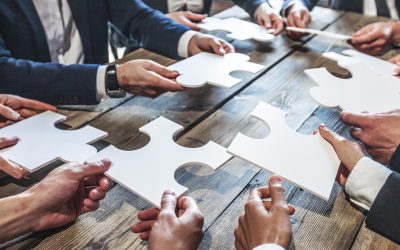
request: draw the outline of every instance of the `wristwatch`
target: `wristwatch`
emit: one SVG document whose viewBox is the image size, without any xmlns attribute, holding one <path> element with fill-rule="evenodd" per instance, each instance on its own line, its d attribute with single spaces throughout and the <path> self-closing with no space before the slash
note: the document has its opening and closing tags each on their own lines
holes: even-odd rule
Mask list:
<svg viewBox="0 0 400 250">
<path fill-rule="evenodd" d="M 125 93 L 120 87 L 118 83 L 117 72 L 116 67 L 118 66 L 115 64 L 111 64 L 106 67 L 105 81 L 107 95 L 111 98 L 120 98 L 125 96 L 126 95 Z"/>
</svg>

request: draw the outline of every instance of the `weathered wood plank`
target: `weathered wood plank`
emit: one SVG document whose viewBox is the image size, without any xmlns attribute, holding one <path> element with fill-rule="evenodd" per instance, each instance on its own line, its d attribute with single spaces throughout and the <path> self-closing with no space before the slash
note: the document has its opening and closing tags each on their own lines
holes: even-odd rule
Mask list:
<svg viewBox="0 0 400 250">
<path fill-rule="evenodd" d="M 139 148 L 146 144 L 146 137 L 137 133 L 130 135 L 125 134 L 129 127 L 133 131 L 160 115 L 164 116 L 185 125 L 195 123 L 212 105 L 205 109 L 201 107 L 198 111 L 193 104 L 199 103 L 199 97 L 202 103 L 213 102 L 212 98 L 207 99 L 214 94 L 207 95 L 203 93 L 189 96 L 195 99 L 192 105 L 192 100 L 186 97 L 185 105 L 189 105 L 190 109 L 185 111 L 186 106 L 181 106 L 175 103 L 177 99 L 176 94 L 168 94 L 159 98 L 154 102 L 150 102 L 146 99 L 138 97 L 97 119 L 90 124 L 109 131 L 110 135 L 107 141 L 123 149 Z M 254 167 L 236 159 L 224 166 L 212 176 L 207 168 L 189 167 L 178 170 L 176 174 L 178 182 L 190 188 L 189 194 L 195 198 L 206 215 L 206 227 L 212 223 L 241 191 L 244 186 L 257 174 L 258 170 Z M 235 116 L 244 117 L 252 110 L 257 100 L 252 100 L 250 105 L 243 105 L 248 99 L 240 97 L 244 109 L 236 102 L 226 117 L 223 112 L 213 117 L 213 122 L 201 123 L 178 140 L 179 144 L 192 147 L 202 145 L 211 139 L 227 147 L 237 131 L 237 123 L 232 123 L 230 119 Z M 78 221 L 79 225 L 74 225 L 62 232 L 44 240 L 38 247 L 48 249 L 60 244 L 55 238 L 59 239 L 64 238 L 70 239 L 74 243 L 69 243 L 68 247 L 73 245 L 79 248 L 86 246 L 87 242 L 97 241 L 99 237 L 110 234 L 105 230 L 96 230 L 97 226 L 92 225 L 86 226 L 88 218 L 92 215 L 87 215 Z M 268 79 L 274 79 L 280 75 L 281 79 L 278 83 L 267 84 L 259 79 L 256 87 L 251 86 L 253 94 L 267 96 L 272 99 L 284 92 L 286 88 L 291 89 L 288 99 L 293 101 L 297 106 L 302 106 L 302 102 L 294 97 L 301 87 L 296 88 L 296 83 L 287 79 L 290 75 L 283 75 L 276 70 Z M 313 110 L 318 106 L 311 102 L 312 109 L 305 105 L 308 109 L 305 113 L 301 111 L 297 114 L 297 119 L 291 118 L 300 126 Z M 84 228 L 88 230 L 103 231 L 88 239 L 80 240 L 85 237 L 74 235 L 78 228 Z M 296 72 L 297 76 L 302 75 L 302 70 L 296 70 L 296 67 L 304 67 L 304 60 L 309 60 L 309 65 L 314 59 L 299 59 L 296 63 L 290 63 L 290 69 Z M 136 242 L 137 236 L 131 235 L 126 245 L 140 247 L 139 242 Z M 125 226 L 129 226 L 135 218 L 131 218 L 122 210 L 118 215 L 124 217 L 126 222 Z M 254 125 L 247 120 L 243 120 L 247 124 L 248 132 L 250 134 Z M 123 202 L 132 200 L 117 192 L 119 199 Z M 107 219 L 107 224 L 116 228 L 120 226 Z M 112 241 L 107 241 L 107 247 L 116 247 Z M 132 216 L 136 214 L 137 208 L 132 207 Z M 113 190 L 125 190 L 121 187 L 117 186 Z M 231 131 L 227 137 L 227 132 L 219 133 L 217 131 Z M 134 204 L 139 202 L 136 197 Z M 278 86 L 283 83 L 288 86 Z M 197 91 L 207 91 L 205 88 Z M 314 57 L 320 57 L 316 53 Z M 118 119 L 118 124 L 114 123 Z M 263 124 L 257 124 L 265 127 Z M 284 69 L 288 68 L 287 64 Z"/>
<path fill-rule="evenodd" d="M 397 249 L 400 249 L 399 245 L 393 242 L 374 232 L 367 228 L 365 222 L 364 222 L 357 236 L 351 249 L 355 250 L 374 249 L 399 250 Z"/>
</svg>

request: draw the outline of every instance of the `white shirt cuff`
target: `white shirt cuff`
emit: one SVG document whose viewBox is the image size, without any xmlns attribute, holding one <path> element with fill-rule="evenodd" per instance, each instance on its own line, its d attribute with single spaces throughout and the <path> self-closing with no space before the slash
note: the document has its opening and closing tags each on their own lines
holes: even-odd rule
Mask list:
<svg viewBox="0 0 400 250">
<path fill-rule="evenodd" d="M 107 96 L 105 84 L 105 78 L 106 70 L 107 66 L 99 66 L 97 73 L 96 80 L 96 98 L 99 102 Z"/>
<path fill-rule="evenodd" d="M 194 35 L 198 34 L 197 33 L 196 31 L 189 30 L 184 33 L 179 40 L 178 47 L 178 55 L 183 58 L 185 58 L 189 57 L 189 54 L 188 49 L 190 41 Z"/>
<path fill-rule="evenodd" d="M 286 250 L 281 246 L 276 244 L 272 244 L 268 243 L 270 244 L 265 244 L 258 246 L 252 249 L 255 250 Z"/>
<path fill-rule="evenodd" d="M 345 187 L 346 192 L 350 197 L 351 201 L 357 205 L 365 209 L 369 210 L 373 203 L 376 197 L 388 178 L 392 171 L 387 168 L 381 164 L 367 157 L 363 157 L 356 165 L 350 174 L 347 180 Z"/>
</svg>

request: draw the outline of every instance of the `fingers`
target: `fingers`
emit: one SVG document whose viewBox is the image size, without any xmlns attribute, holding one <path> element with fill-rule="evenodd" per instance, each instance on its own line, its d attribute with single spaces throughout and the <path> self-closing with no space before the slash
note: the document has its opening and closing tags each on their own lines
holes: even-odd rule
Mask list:
<svg viewBox="0 0 400 250">
<path fill-rule="evenodd" d="M 204 218 L 200 210 L 195 202 L 192 198 L 188 197 L 183 197 L 178 200 L 178 207 L 184 211 L 182 215 L 180 216 L 180 220 L 185 223 L 194 225 L 200 228 L 202 228 L 204 223 Z"/>
<path fill-rule="evenodd" d="M 166 190 L 163 194 L 162 196 L 161 203 L 161 213 L 167 213 L 176 215 L 175 214 L 175 210 L 177 203 L 177 199 L 174 191 L 170 190 Z"/>
<path fill-rule="evenodd" d="M 156 222 L 156 220 L 150 220 L 148 221 L 142 221 L 136 224 L 132 225 L 131 230 L 132 232 L 137 233 L 141 233 L 151 231 L 151 230 L 153 226 Z"/>
<path fill-rule="evenodd" d="M 223 49 L 225 52 L 226 53 L 234 53 L 235 51 L 234 47 L 229 43 L 222 39 L 219 39 L 219 41 L 222 45 Z"/>
<path fill-rule="evenodd" d="M 20 120 L 21 116 L 20 114 L 9 107 L 5 106 L 1 104 L 0 105 L 0 115 L 6 119 L 9 120 L 13 121 L 17 121 Z"/>
<path fill-rule="evenodd" d="M 24 108 L 20 109 L 16 111 L 21 115 L 22 118 L 28 118 L 38 114 L 40 112 L 38 111 L 32 110 Z"/>
<path fill-rule="evenodd" d="M 26 108 L 31 110 L 42 111 L 51 111 L 56 112 L 57 110 L 57 108 L 55 106 L 41 102 L 40 101 L 23 98 L 21 98 L 21 108 Z"/>
<path fill-rule="evenodd" d="M 24 169 L 18 165 L 10 161 L 2 156 L 0 156 L 0 172 L 2 172 L 9 176 L 10 176 L 16 179 L 21 179 L 25 177 L 29 172 Z"/>
<path fill-rule="evenodd" d="M 209 45 L 211 48 L 213 53 L 217 54 L 218 55 L 222 56 L 226 54 L 224 47 L 225 44 L 222 43 L 220 39 L 213 38 L 212 40 L 211 38 Z"/>
<path fill-rule="evenodd" d="M 99 201 L 105 198 L 106 194 L 106 191 L 99 187 L 98 187 L 91 189 L 88 194 L 87 197 L 93 201 Z"/>
<path fill-rule="evenodd" d="M 264 205 L 265 209 L 268 209 L 266 210 L 270 211 L 272 207 L 272 202 L 270 201 L 264 201 Z M 295 213 L 295 209 L 294 206 L 290 205 L 287 205 L 289 212 L 290 215 L 293 215 Z"/>
<path fill-rule="evenodd" d="M 150 208 L 139 212 L 138 214 L 138 218 L 142 221 L 151 220 L 156 220 L 158 218 L 160 211 L 159 209 L 155 208 Z"/>
<path fill-rule="evenodd" d="M 359 113 L 359 114 L 347 112 L 342 112 L 341 115 L 341 119 L 344 123 L 348 125 L 353 126 L 360 128 L 365 128 L 369 127 L 372 123 L 372 117 L 370 114 L 364 113 Z"/>
<path fill-rule="evenodd" d="M 185 11 L 184 15 L 189 19 L 192 21 L 200 22 L 201 21 L 205 19 L 208 15 L 206 14 L 200 14 L 194 13 L 190 11 Z"/>
<path fill-rule="evenodd" d="M 179 72 L 175 70 L 171 70 L 155 62 L 151 61 L 146 61 L 148 62 L 144 64 L 144 68 L 150 71 L 152 71 L 164 77 L 171 79 L 173 79 L 179 76 Z"/>
<path fill-rule="evenodd" d="M 18 143 L 19 139 L 18 137 L 9 137 L 11 138 L 0 137 L 0 149 L 3 149 L 7 147 L 12 146 Z"/>
<path fill-rule="evenodd" d="M 105 173 L 110 168 L 112 164 L 110 160 L 108 159 L 103 159 L 103 160 L 99 162 L 95 162 L 77 165 L 74 165 L 77 167 L 76 172 L 79 178 L 83 180 L 87 177 L 91 176 L 98 175 Z"/>
<path fill-rule="evenodd" d="M 143 232 L 140 234 L 140 238 L 145 241 L 148 241 L 150 236 L 150 231 L 145 231 L 147 232 Z"/>
<path fill-rule="evenodd" d="M 86 199 L 84 199 L 83 204 L 83 212 L 86 213 L 95 211 L 100 207 L 100 203 L 98 201 L 94 201 L 88 198 Z"/>
</svg>

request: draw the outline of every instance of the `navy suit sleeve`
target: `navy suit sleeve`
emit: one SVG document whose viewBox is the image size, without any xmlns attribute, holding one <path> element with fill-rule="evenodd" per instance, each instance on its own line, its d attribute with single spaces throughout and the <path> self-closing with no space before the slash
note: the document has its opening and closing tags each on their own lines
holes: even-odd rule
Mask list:
<svg viewBox="0 0 400 250">
<path fill-rule="evenodd" d="M 245 10 L 253 19 L 254 15 L 254 14 L 259 5 L 260 5 L 264 3 L 268 3 L 264 0 L 233 0 L 235 4 L 239 6 Z"/>
<path fill-rule="evenodd" d="M 16 59 L 12 57 L 10 52 L 6 47 L 0 34 L 0 93 L 8 93 L 38 100 L 56 105 L 73 104 L 96 104 L 96 78 L 98 65 L 72 65 L 68 66 L 55 63 L 43 63 Z"/>
<path fill-rule="evenodd" d="M 179 58 L 178 53 L 178 45 L 180 37 L 190 29 L 176 23 L 157 10 L 152 9 L 139 0 L 108 0 L 108 4 L 110 20 L 115 26 L 121 30 L 123 34 L 138 41 L 142 47 L 167 56 L 173 58 Z"/>
<path fill-rule="evenodd" d="M 317 4 L 319 0 L 284 0 L 283 7 L 282 5 L 282 10 L 284 10 L 285 11 L 290 4 L 295 1 L 299 1 L 302 2 L 305 7 L 311 11 L 316 5 Z"/>
<path fill-rule="evenodd" d="M 400 198 L 399 194 L 400 188 L 400 174 L 394 171 L 388 178 L 384 185 L 378 194 L 367 216 L 366 223 L 369 228 L 374 231 L 378 233 L 399 244 L 400 244 Z"/>
<path fill-rule="evenodd" d="M 390 162 L 390 167 L 392 170 L 397 172 L 400 173 L 400 145 L 399 145 L 393 155 Z"/>
</svg>

